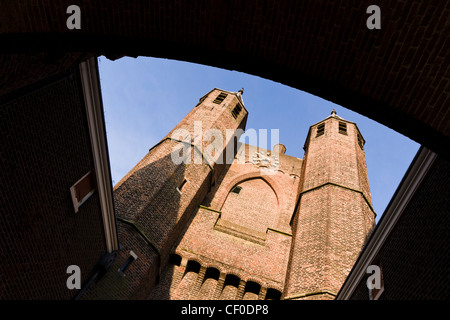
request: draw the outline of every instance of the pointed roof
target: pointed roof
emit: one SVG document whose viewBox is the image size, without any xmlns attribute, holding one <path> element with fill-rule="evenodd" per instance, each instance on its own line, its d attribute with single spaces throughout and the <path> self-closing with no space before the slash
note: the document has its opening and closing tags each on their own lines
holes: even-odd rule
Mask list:
<svg viewBox="0 0 450 320">
<path fill-rule="evenodd" d="M 331 113 L 332 114 L 323 120 L 325 120 L 332 117 L 337 119 L 346 121 L 348 121 L 342 118 L 343 117 L 338 116 L 334 108 Z"/>
</svg>

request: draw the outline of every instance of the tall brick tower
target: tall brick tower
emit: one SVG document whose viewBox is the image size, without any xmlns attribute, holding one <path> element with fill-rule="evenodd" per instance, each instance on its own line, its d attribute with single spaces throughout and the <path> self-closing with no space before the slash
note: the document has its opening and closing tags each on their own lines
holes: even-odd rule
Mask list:
<svg viewBox="0 0 450 320">
<path fill-rule="evenodd" d="M 372 207 L 364 149 L 364 140 L 356 124 L 341 118 L 333 111 L 329 117 L 310 127 L 304 148 L 305 154 L 300 185 L 299 202 L 293 218 L 293 238 L 283 298 L 288 299 L 333 299 L 351 269 L 368 234 L 373 227 L 375 214 Z"/>
<path fill-rule="evenodd" d="M 224 169 L 226 156 L 234 158 L 236 150 L 232 149 L 232 154 L 226 154 L 227 145 L 239 139 L 239 129 L 245 128 L 247 113 L 242 100 L 241 92 L 231 92 L 214 89 L 201 98 L 198 103 L 172 131 L 156 145 L 150 149 L 148 153 L 114 188 L 114 196 L 121 249 L 111 270 L 99 284 L 89 293 L 91 298 L 124 299 L 146 299 L 153 286 L 159 282 L 160 275 L 168 262 L 171 248 L 191 217 Z M 204 137 L 203 133 L 212 128 L 221 134 L 223 140 L 213 152 L 203 153 L 211 143 L 212 137 Z M 227 130 L 238 136 L 226 135 Z"/>
<path fill-rule="evenodd" d="M 112 268 L 90 293 L 90 298 L 130 299 L 332 299 L 341 287 L 374 223 L 374 219 L 364 154 L 364 140 L 355 123 L 342 119 L 333 111 L 330 116 L 310 128 L 305 145 L 305 159 L 289 156 L 284 145 L 276 144 L 272 150 L 238 142 L 240 134 L 244 132 L 248 113 L 243 103 L 242 93 L 213 89 L 203 97 L 184 119 L 133 168 L 114 188 L 114 194 L 121 248 Z M 211 149 L 214 141 L 222 142 Z"/>
</svg>

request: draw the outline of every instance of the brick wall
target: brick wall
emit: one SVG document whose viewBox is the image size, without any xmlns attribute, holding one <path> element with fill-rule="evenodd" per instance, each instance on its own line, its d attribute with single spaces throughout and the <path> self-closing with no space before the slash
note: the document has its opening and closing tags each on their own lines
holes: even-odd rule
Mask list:
<svg viewBox="0 0 450 320">
<path fill-rule="evenodd" d="M 0 194 L 0 235 L 2 244 L 0 250 L 0 299 L 70 299 L 75 295 L 76 291 L 67 289 L 66 281 L 69 276 L 66 272 L 68 265 L 79 265 L 82 281 L 86 280 L 91 270 L 106 249 L 98 194 L 94 193 L 79 209 L 78 213 L 74 212 L 70 191 L 70 187 L 93 168 L 89 134 L 78 68 L 75 68 L 2 96 L 0 106 L 1 153 L 0 161 L 2 190 Z"/>
<path fill-rule="evenodd" d="M 261 168 L 257 161 L 251 161 L 256 153 L 271 154 L 268 150 L 242 144 L 238 152 L 242 159 L 237 158 L 221 175 L 190 223 L 186 227 L 173 251 L 183 258 L 186 269 L 175 276 L 170 266 L 165 272 L 166 277 L 163 283 L 157 286 L 151 296 L 154 299 L 210 299 L 279 299 L 284 283 L 292 236 L 289 223 L 295 204 L 299 181 L 298 177 L 302 163 L 301 159 L 279 154 L 279 167 L 274 175 L 266 176 L 261 174 Z M 238 195 L 230 191 L 236 186 L 243 187 Z M 194 260 L 199 268 L 189 268 L 189 263 L 194 264 Z"/>
<path fill-rule="evenodd" d="M 448 231 L 450 227 L 448 215 L 450 208 L 449 204 L 450 194 L 450 165 L 448 161 L 438 158 L 423 181 L 417 192 L 407 206 L 404 212 L 377 255 L 381 267 L 384 285 L 384 290 L 379 299 L 384 300 L 447 300 L 450 294 L 450 283 L 448 275 L 448 264 L 449 240 Z M 369 292 L 366 284 L 368 273 L 363 278 L 350 298 L 354 300 L 369 300 Z"/>
<path fill-rule="evenodd" d="M 251 179 L 238 184 L 233 188 L 239 188 L 239 194 L 231 191 L 221 209 L 222 214 L 221 219 L 222 223 L 227 222 L 231 224 L 230 228 L 237 228 L 250 229 L 256 233 L 266 234 L 267 227 L 275 227 L 276 220 L 278 215 L 278 202 L 275 193 L 265 181 L 261 179 Z"/>
</svg>

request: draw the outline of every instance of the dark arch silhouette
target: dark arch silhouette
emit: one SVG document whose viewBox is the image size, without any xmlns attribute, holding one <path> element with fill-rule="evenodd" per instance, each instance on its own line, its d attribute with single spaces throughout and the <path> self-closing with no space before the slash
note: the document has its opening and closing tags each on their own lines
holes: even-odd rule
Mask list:
<svg viewBox="0 0 450 320">
<path fill-rule="evenodd" d="M 185 273 L 192 272 L 199 273 L 201 266 L 197 261 L 193 260 L 189 260 L 187 263 L 186 269 Z"/>
<path fill-rule="evenodd" d="M 215 0 L 193 2 L 151 1 L 127 3 L 125 8 L 119 0 L 107 0 L 81 6 L 81 30 L 69 30 L 66 25 L 68 3 L 41 1 L 39 11 L 31 3 L 12 1 L 5 3 L 0 16 L 2 32 L 0 36 L 3 52 L 9 53 L 0 62 L 5 70 L 2 93 L 31 81 L 48 76 L 91 56 L 104 55 L 113 59 L 123 56 L 152 56 L 186 61 L 244 72 L 273 80 L 318 96 L 364 115 L 405 135 L 434 151 L 448 158 L 450 139 L 450 115 L 447 111 L 450 93 L 448 41 L 450 13 L 445 2 L 427 2 L 420 5 L 382 0 L 376 2 L 381 9 L 382 21 L 381 30 L 369 30 L 366 25 L 368 4 L 364 2 L 351 2 L 345 6 L 340 3 L 323 0 L 286 2 L 249 0 L 244 2 Z"/>
<path fill-rule="evenodd" d="M 169 264 L 173 264 L 174 265 L 179 266 L 181 265 L 182 257 L 180 255 L 176 254 L 170 254 L 169 259 Z"/>
</svg>

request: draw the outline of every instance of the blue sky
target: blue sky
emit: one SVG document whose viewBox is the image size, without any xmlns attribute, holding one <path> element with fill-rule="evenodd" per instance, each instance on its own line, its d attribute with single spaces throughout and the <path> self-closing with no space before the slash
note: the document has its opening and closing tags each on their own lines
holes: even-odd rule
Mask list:
<svg viewBox="0 0 450 320">
<path fill-rule="evenodd" d="M 345 119 L 356 123 L 366 141 L 365 149 L 373 206 L 377 214 L 378 221 L 412 160 L 419 148 L 418 144 L 406 137 L 368 118 L 318 97 L 273 81 L 239 72 L 179 61 L 145 57 L 131 58 L 125 57 L 112 62 L 102 56 L 99 60 L 100 77 L 112 174 L 112 179 L 116 183 L 157 143 L 198 103 L 200 97 L 215 88 L 236 92 L 244 87 L 243 99 L 249 114 L 246 129 L 267 129 L 270 136 L 270 129 L 279 129 L 279 139 L 286 147 L 286 154 L 303 159 L 303 147 L 309 126 L 327 117 L 334 108 L 338 115 Z"/>
</svg>

